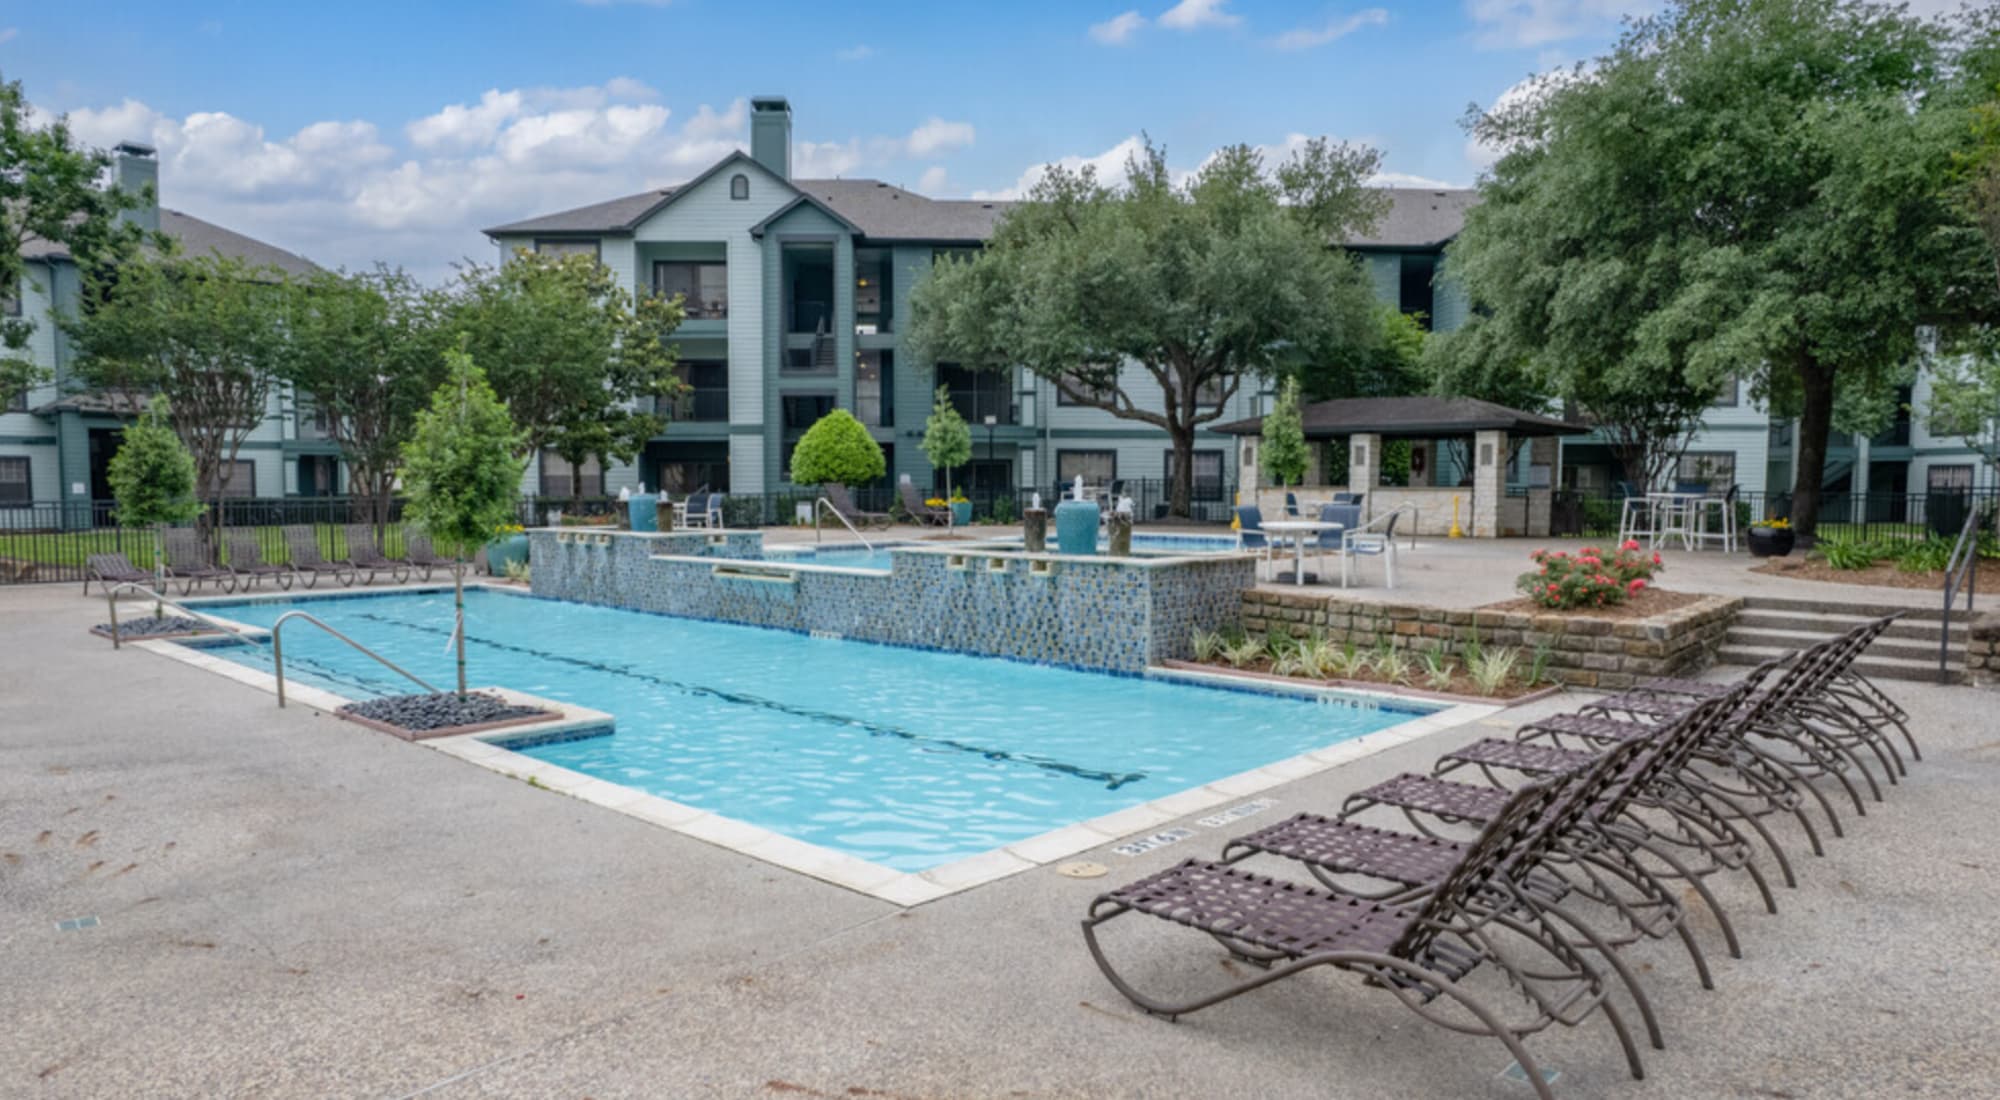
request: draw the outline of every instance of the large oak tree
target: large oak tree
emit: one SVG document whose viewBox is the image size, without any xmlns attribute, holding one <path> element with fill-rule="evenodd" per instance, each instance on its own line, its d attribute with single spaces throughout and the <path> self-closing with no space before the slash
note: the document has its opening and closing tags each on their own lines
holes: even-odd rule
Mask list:
<svg viewBox="0 0 2000 1100">
<path fill-rule="evenodd" d="M 1164 430 L 1175 455 L 1170 511 L 1186 516 L 1191 496 L 1195 432 L 1221 416 L 1244 382 L 1296 369 L 1301 362 L 1353 355 L 1381 339 L 1372 291 L 1354 259 L 1330 246 L 1379 216 L 1380 198 L 1363 185 L 1380 160 L 1374 151 L 1316 140 L 1270 171 L 1247 145 L 1224 148 L 1182 183 L 1172 178 L 1162 149 L 1149 143 L 1128 163 L 1126 183 L 1106 186 L 1090 171 L 1051 167 L 1024 202 L 1007 213 L 986 249 L 970 258 L 942 261 L 914 291 L 908 343 L 922 362 L 955 362 L 972 369 L 999 370 L 1020 366 L 1056 385 L 1067 400 Z"/>
</svg>

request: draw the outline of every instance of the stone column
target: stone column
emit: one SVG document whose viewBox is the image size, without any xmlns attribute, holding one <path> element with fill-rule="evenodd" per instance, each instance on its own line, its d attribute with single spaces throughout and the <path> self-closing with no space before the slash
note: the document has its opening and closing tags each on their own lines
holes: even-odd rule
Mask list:
<svg viewBox="0 0 2000 1100">
<path fill-rule="evenodd" d="M 1348 489 L 1353 492 L 1363 493 L 1363 522 L 1371 516 L 1380 479 L 1381 459 L 1381 438 L 1378 434 L 1358 433 L 1349 437 L 1349 464 Z"/>
<path fill-rule="evenodd" d="M 1481 538 L 1499 537 L 1501 501 L 1504 493 L 1507 450 L 1506 432 L 1494 430 L 1477 431 L 1474 438 L 1472 460 L 1474 465 L 1471 536 Z"/>
<path fill-rule="evenodd" d="M 1024 525 L 1024 545 L 1029 552 L 1040 553 L 1046 551 L 1046 542 L 1048 513 L 1046 509 L 1029 508 L 1023 513 Z"/>
</svg>

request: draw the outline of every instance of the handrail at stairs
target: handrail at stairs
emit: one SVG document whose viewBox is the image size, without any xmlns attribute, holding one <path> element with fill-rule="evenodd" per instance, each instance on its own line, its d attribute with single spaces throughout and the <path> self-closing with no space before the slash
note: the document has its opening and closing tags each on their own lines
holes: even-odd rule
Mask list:
<svg viewBox="0 0 2000 1100">
<path fill-rule="evenodd" d="M 1978 567 L 1978 531 L 1982 513 L 1978 508 L 1971 508 L 1968 513 L 1947 565 L 1943 596 L 1940 637 L 1939 676 L 1940 682 L 1950 682 L 1950 633 L 1952 613 L 1959 587 L 1963 583 L 1966 600 L 1965 609 L 1969 617 L 1974 605 Z"/>
<path fill-rule="evenodd" d="M 874 547 L 852 522 L 837 509 L 827 497 L 821 496 L 815 501 L 814 524 L 816 544 L 822 541 L 820 518 L 824 511 L 831 512 L 872 554 Z"/>
<path fill-rule="evenodd" d="M 272 625 L 270 630 L 278 703 L 281 708 L 286 705 L 281 629 L 287 622 L 298 619 L 309 623 L 416 684 L 430 694 L 439 694 L 438 689 L 384 657 L 355 641 L 309 613 L 301 610 L 292 610 L 281 615 Z"/>
</svg>

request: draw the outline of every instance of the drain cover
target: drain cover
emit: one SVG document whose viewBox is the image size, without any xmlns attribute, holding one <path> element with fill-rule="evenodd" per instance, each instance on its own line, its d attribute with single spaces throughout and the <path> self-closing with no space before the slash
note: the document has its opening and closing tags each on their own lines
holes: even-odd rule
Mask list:
<svg viewBox="0 0 2000 1100">
<path fill-rule="evenodd" d="M 83 917 L 61 920 L 56 922 L 57 931 L 74 931 L 98 927 L 100 923 L 98 916 L 92 915 Z"/>
<path fill-rule="evenodd" d="M 1066 877 L 1081 879 L 1087 879 L 1101 877 L 1108 873 L 1108 869 L 1105 865 L 1090 861 L 1073 861 L 1058 865 L 1056 869 L 1058 873 Z"/>
</svg>

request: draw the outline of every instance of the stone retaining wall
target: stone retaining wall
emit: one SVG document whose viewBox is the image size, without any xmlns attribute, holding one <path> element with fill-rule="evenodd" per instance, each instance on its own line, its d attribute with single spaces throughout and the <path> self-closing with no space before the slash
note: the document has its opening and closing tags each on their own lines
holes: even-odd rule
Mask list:
<svg viewBox="0 0 2000 1100">
<path fill-rule="evenodd" d="M 1985 686 L 2000 686 L 2000 612 L 1987 612 L 1975 619 L 1969 628 L 1965 660 L 1969 680 L 1975 684 Z"/>
<path fill-rule="evenodd" d="M 1735 597 L 1705 596 L 1691 605 L 1646 619 L 1614 620 L 1544 612 L 1534 613 L 1424 607 L 1255 589 L 1243 593 L 1241 627 L 1254 635 L 1278 628 L 1300 637 L 1315 631 L 1337 642 L 1372 648 L 1386 641 L 1394 647 L 1421 650 L 1443 642 L 1453 648 L 1476 637 L 1485 646 L 1549 647 L 1548 674 L 1564 684 L 1608 690 L 1623 689 L 1649 677 L 1691 675 L 1710 665 L 1743 601 Z"/>
</svg>

